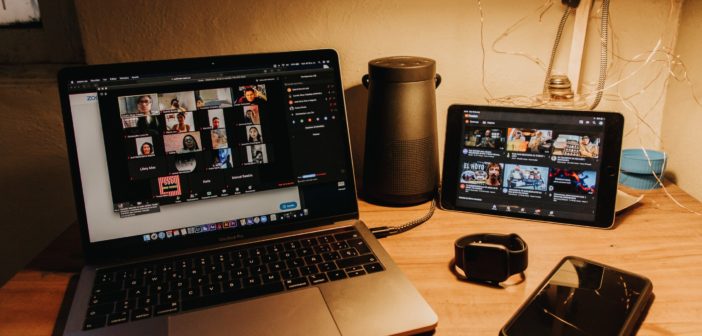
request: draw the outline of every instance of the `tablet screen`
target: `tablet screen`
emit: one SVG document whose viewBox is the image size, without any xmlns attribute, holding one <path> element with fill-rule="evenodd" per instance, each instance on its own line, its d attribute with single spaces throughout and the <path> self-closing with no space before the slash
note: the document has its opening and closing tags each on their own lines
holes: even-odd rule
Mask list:
<svg viewBox="0 0 702 336">
<path fill-rule="evenodd" d="M 484 212 L 540 219 L 588 223 L 595 222 L 602 207 L 597 204 L 603 193 L 603 184 L 610 184 L 612 170 L 602 170 L 606 166 L 610 166 L 605 155 L 613 148 L 606 143 L 611 137 L 606 136 L 606 131 L 612 124 L 612 119 L 621 119 L 620 114 L 499 108 L 472 106 L 465 106 L 452 114 L 458 116 L 449 122 L 459 122 L 461 126 L 453 137 L 447 141 L 460 142 L 451 146 L 447 143 L 447 150 L 458 150 L 444 154 L 453 158 L 444 162 L 453 178 L 443 179 L 455 188 L 455 192 L 448 196 L 455 199 L 449 201 L 458 209 L 472 209 Z M 618 154 L 615 161 L 618 168 Z"/>
</svg>

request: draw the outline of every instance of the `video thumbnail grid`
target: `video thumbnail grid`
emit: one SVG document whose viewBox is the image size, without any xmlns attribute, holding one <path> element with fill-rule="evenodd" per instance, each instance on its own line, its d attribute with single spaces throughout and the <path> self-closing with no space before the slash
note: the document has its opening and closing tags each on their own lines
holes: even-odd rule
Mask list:
<svg viewBox="0 0 702 336">
<path fill-rule="evenodd" d="M 596 197 L 597 171 L 601 141 L 601 135 L 583 132 L 560 132 L 555 129 L 503 127 L 488 127 L 480 125 L 465 125 L 461 155 L 458 188 L 458 192 L 510 197 L 517 197 L 556 202 L 590 203 Z"/>
<path fill-rule="evenodd" d="M 256 84 L 210 89 L 154 93 L 148 92 L 117 97 L 120 116 L 124 150 L 126 154 L 130 180 L 150 180 L 154 197 L 204 197 L 232 192 L 245 192 L 258 182 L 253 169 L 245 168 L 270 163 L 270 144 L 265 140 L 274 134 L 265 134 L 266 126 L 261 115 L 267 102 L 266 85 Z M 227 191 L 227 187 L 234 185 L 236 190 Z M 215 172 L 221 170 L 234 170 L 226 173 Z"/>
</svg>

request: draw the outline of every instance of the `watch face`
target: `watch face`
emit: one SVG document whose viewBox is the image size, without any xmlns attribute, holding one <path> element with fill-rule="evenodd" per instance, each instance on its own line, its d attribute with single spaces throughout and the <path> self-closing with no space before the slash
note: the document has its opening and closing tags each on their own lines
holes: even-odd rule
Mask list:
<svg viewBox="0 0 702 336">
<path fill-rule="evenodd" d="M 467 277 L 478 280 L 500 282 L 505 280 L 510 276 L 509 269 L 509 260 L 508 252 L 503 246 L 491 244 L 480 244 L 472 243 L 465 247 L 464 251 L 465 271 Z"/>
</svg>

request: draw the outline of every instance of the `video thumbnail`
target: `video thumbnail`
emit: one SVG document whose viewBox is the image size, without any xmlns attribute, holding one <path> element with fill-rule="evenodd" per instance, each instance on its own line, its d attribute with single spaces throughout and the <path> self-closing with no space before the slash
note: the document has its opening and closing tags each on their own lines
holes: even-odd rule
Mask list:
<svg viewBox="0 0 702 336">
<path fill-rule="evenodd" d="M 233 162 L 230 148 L 222 148 L 224 149 L 219 149 L 212 152 L 213 156 L 211 167 L 213 169 L 225 169 L 233 167 Z"/>
<path fill-rule="evenodd" d="M 166 112 L 179 112 L 192 111 L 196 109 L 196 105 L 194 93 L 193 91 L 183 91 L 185 92 L 180 92 L 162 93 L 158 95 L 159 103 L 159 110 Z"/>
<path fill-rule="evenodd" d="M 238 104 L 254 104 L 258 105 L 267 101 L 266 89 L 265 85 L 249 85 L 245 86 L 239 86 L 238 90 L 239 90 L 240 95 L 236 102 Z"/>
<path fill-rule="evenodd" d="M 190 112 L 178 112 L 176 113 L 168 113 L 164 114 L 165 121 L 167 130 L 173 132 L 179 132 L 179 133 L 195 131 L 193 114 Z"/>
<path fill-rule="evenodd" d="M 590 170 L 574 170 L 557 168 L 553 168 L 549 176 L 550 184 L 549 190 L 554 192 L 563 193 L 589 195 L 594 195 L 596 191 L 596 187 L 597 175 L 596 171 Z"/>
<path fill-rule="evenodd" d="M 561 156 L 583 157 L 590 158 L 599 158 L 599 149 L 600 139 L 596 137 L 588 135 L 579 135 L 559 134 L 553 144 L 552 155 Z"/>
<path fill-rule="evenodd" d="M 208 115 L 208 119 L 209 125 L 212 129 L 224 128 L 225 122 L 223 109 L 212 109 L 208 111 L 207 110 Z"/>
<path fill-rule="evenodd" d="M 552 130 L 517 128 L 509 128 L 508 130 L 507 151 L 518 152 L 525 152 L 547 154 L 549 153 L 553 142 L 552 138 L 553 132 Z"/>
<path fill-rule="evenodd" d="M 139 114 L 140 115 L 155 115 L 159 114 L 159 109 L 155 106 L 154 102 L 157 101 L 157 94 L 153 93 L 148 93 L 148 94 L 128 96 L 122 96 L 118 97 L 118 102 L 120 115 Z"/>
<path fill-rule="evenodd" d="M 218 89 L 214 89 L 198 90 L 194 91 L 197 110 L 198 109 L 217 108 L 232 107 L 231 96 L 231 88 L 220 88 Z"/>
<path fill-rule="evenodd" d="M 188 176 L 189 187 L 191 196 L 204 198 L 215 197 L 220 194 L 226 192 L 224 180 L 224 176 L 220 172 L 210 171 L 211 172 L 196 173 Z"/>
<path fill-rule="evenodd" d="M 492 186 L 498 187 L 502 185 L 502 174 L 504 166 L 502 163 L 488 162 L 480 161 L 478 162 L 464 163 L 464 169 L 460 177 L 461 183 Z"/>
<path fill-rule="evenodd" d="M 468 126 L 470 127 L 466 127 L 466 132 L 464 138 L 464 145 L 467 147 L 486 148 L 504 150 L 505 139 L 504 130 L 497 128 L 491 128 Z"/>
<path fill-rule="evenodd" d="M 152 137 L 141 137 L 135 139 L 136 148 L 136 152 L 138 157 L 147 157 L 155 155 Z"/>
<path fill-rule="evenodd" d="M 184 153 L 200 151 L 202 150 L 201 143 L 200 132 L 191 132 L 187 133 L 167 134 L 163 136 L 164 140 L 164 144 L 166 153 L 170 154 L 175 153 Z"/>
<path fill-rule="evenodd" d="M 228 147 L 228 143 L 226 131 L 226 130 L 221 128 L 219 129 L 214 129 L 210 131 L 211 141 L 212 145 L 212 149 L 217 149 L 224 148 Z"/>
<path fill-rule="evenodd" d="M 549 171 L 548 167 L 533 166 L 514 164 L 505 164 L 505 171 L 503 187 L 508 188 L 524 189 L 540 191 L 546 191 L 547 184 L 545 178 L 548 178 Z"/>
<path fill-rule="evenodd" d="M 159 111 L 155 108 L 153 103 L 158 95 L 155 94 L 143 94 L 145 95 L 124 96 L 118 97 L 118 103 L 121 116 L 122 126 L 125 131 L 129 134 L 147 134 L 158 135 L 162 130 L 164 125 L 159 115 Z"/>
<path fill-rule="evenodd" d="M 260 118 L 259 109 L 257 105 L 248 105 L 250 106 L 245 106 L 244 105 L 243 110 L 245 121 L 245 123 L 258 124 L 260 124 Z"/>
<path fill-rule="evenodd" d="M 134 181 L 137 180 L 149 179 L 164 175 L 167 170 L 165 157 L 153 156 L 132 156 L 132 159 L 128 160 L 127 164 L 127 168 L 129 179 Z"/>
<path fill-rule="evenodd" d="M 266 146 L 263 144 L 258 144 L 256 145 L 251 145 L 245 147 L 247 162 L 249 164 L 257 164 L 268 163 L 268 159 L 267 155 Z"/>
<path fill-rule="evenodd" d="M 184 174 L 193 172 L 198 166 L 198 153 L 189 153 L 187 154 L 183 154 L 173 155 L 169 157 L 170 168 L 170 172 L 176 174 Z"/>
<path fill-rule="evenodd" d="M 247 142 L 253 143 L 256 142 L 263 142 L 262 133 L 259 125 L 254 125 L 252 126 L 246 126 L 247 138 Z"/>
<path fill-rule="evenodd" d="M 182 192 L 181 188 L 180 179 L 179 175 L 170 176 L 158 177 L 158 187 L 159 193 L 157 196 L 163 197 L 172 196 L 180 196 Z"/>
</svg>

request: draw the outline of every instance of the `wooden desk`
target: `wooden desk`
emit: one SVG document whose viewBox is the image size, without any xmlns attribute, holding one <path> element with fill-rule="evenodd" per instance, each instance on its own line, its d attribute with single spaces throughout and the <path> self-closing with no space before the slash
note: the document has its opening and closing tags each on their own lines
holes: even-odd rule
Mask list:
<svg viewBox="0 0 702 336">
<path fill-rule="evenodd" d="M 660 191 L 647 192 L 642 204 L 618 217 L 615 230 L 600 230 L 438 210 L 430 221 L 409 232 L 380 240 L 383 245 L 439 315 L 438 335 L 496 335 L 500 328 L 563 256 L 576 255 L 645 275 L 652 280 L 656 298 L 639 332 L 640 335 L 702 335 L 702 216 L 691 213 L 677 206 Z M 452 241 L 463 235 L 480 232 L 519 233 L 529 245 L 529 263 L 525 282 L 505 289 L 499 289 L 460 282 L 449 272 L 448 264 L 453 255 Z M 29 268 L 15 275 L 0 291 L 0 335 L 47 335 L 52 333 L 71 273 L 39 270 Z M 397 225 L 422 216 L 427 209 L 427 205 L 405 208 L 388 208 L 361 203 L 361 218 L 370 226 Z M 674 185 L 668 188 L 681 203 L 702 213 L 702 204 L 683 192 Z M 55 257 L 58 252 L 48 252 Z"/>
</svg>

